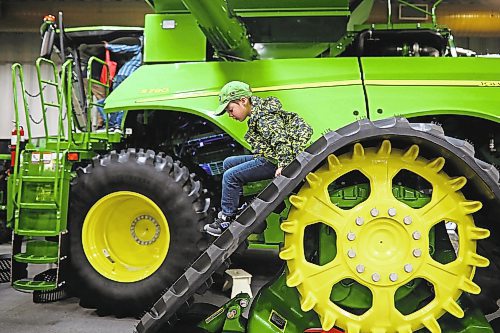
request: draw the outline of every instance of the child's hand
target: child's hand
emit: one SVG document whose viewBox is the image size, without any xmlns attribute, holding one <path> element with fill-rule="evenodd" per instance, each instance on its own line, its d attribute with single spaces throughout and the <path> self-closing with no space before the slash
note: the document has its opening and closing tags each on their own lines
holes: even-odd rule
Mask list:
<svg viewBox="0 0 500 333">
<path fill-rule="evenodd" d="M 277 168 L 275 173 L 275 177 L 277 177 L 281 175 L 281 170 L 282 172 L 283 167 L 278 167 L 280 168 Z"/>
</svg>

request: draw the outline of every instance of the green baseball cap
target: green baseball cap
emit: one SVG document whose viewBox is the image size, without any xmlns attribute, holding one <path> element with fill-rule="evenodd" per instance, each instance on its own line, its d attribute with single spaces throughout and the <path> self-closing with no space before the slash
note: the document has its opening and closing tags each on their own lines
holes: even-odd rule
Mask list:
<svg viewBox="0 0 500 333">
<path fill-rule="evenodd" d="M 239 81 L 230 81 L 223 86 L 219 94 L 219 105 L 216 111 L 216 116 L 219 116 L 225 113 L 227 105 L 232 101 L 234 101 L 244 97 L 248 97 L 253 96 L 249 85 L 243 82 Z"/>
</svg>

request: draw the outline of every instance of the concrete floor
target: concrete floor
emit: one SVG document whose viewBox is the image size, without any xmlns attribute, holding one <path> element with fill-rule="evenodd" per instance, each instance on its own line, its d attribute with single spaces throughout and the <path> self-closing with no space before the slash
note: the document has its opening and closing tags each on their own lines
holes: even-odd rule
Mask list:
<svg viewBox="0 0 500 333">
<path fill-rule="evenodd" d="M 111 316 L 101 317 L 93 309 L 85 309 L 79 306 L 77 298 L 70 298 L 53 303 L 41 304 L 32 303 L 32 293 L 23 293 L 15 290 L 7 283 L 2 283 L 0 287 L 0 333 L 121 333 L 131 332 L 137 322 L 135 318 L 116 318 Z M 277 251 L 256 251 L 245 257 L 245 263 L 243 268 L 252 274 L 252 291 L 254 295 L 276 272 L 280 265 L 280 261 L 277 256 Z M 195 295 L 195 301 L 209 303 L 219 306 L 224 304 L 227 300 L 226 293 L 209 291 L 203 295 Z M 10 253 L 10 244 L 0 244 L 0 254 Z M 251 258 L 247 262 L 246 257 Z"/>
<path fill-rule="evenodd" d="M 31 293 L 24 293 L 14 290 L 9 283 L 4 283 L 0 285 L 0 332 L 5 333 L 58 333 L 67 332 L 76 333 L 131 332 L 136 320 L 131 318 L 118 319 L 113 317 L 99 317 L 94 310 L 81 308 L 78 304 L 78 299 L 74 298 L 69 298 L 58 302 L 45 304 L 37 304 L 33 303 L 33 297 Z M 0 254 L 10 253 L 10 244 L 2 244 L 0 247 Z"/>
<path fill-rule="evenodd" d="M 8 283 L 0 284 L 0 333 L 7 333 L 124 333 L 131 332 L 138 320 L 131 318 L 99 317 L 94 310 L 84 309 L 78 305 L 78 299 L 72 298 L 53 303 L 43 304 L 36 304 L 32 302 L 32 294 L 15 291 Z M 235 262 L 238 267 L 244 269 L 252 274 L 252 291 L 254 295 L 281 267 L 281 262 L 278 258 L 276 252 L 252 251 Z M 225 303 L 227 299 L 224 293 L 210 291 L 201 296 L 196 296 L 198 301 L 209 303 L 219 306 Z M 10 253 L 10 245 L 2 244 L 0 248 L 0 254 Z M 490 321 L 500 316 L 500 310 L 495 313 L 487 316 Z"/>
</svg>

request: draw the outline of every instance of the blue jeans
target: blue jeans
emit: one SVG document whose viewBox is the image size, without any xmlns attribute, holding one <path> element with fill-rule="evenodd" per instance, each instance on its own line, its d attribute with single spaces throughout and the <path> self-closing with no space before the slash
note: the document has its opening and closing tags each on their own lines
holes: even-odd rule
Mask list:
<svg viewBox="0 0 500 333">
<path fill-rule="evenodd" d="M 120 128 L 123 116 L 123 111 L 120 111 L 109 114 L 109 120 L 108 127 L 111 128 Z M 107 118 L 106 115 L 103 110 L 103 106 L 105 101 L 105 99 L 101 99 L 96 102 L 98 104 L 97 109 L 101 116 L 104 121 L 105 122 Z"/>
<path fill-rule="evenodd" d="M 118 111 L 110 114 L 109 123 L 109 127 L 119 128 L 121 127 L 124 111 Z M 118 74 L 114 77 L 113 82 L 113 90 L 115 90 L 127 77 L 128 76 Z"/>
<path fill-rule="evenodd" d="M 247 183 L 261 180 L 270 179 L 274 177 L 277 168 L 274 164 L 262 157 L 257 157 L 253 155 L 242 155 L 240 156 L 232 156 L 225 159 L 223 163 L 224 172 L 222 182 L 222 194 L 221 203 L 222 213 L 227 216 L 234 216 L 237 211 L 239 203 L 239 198 L 243 191 L 243 185 Z"/>
<path fill-rule="evenodd" d="M 122 111 L 116 111 L 118 112 L 111 113 L 109 116 L 109 120 L 108 127 L 111 128 L 120 128 L 121 126 L 122 121 L 124 112 Z M 113 81 L 113 90 L 117 88 L 126 78 L 126 76 L 122 75 L 116 75 Z M 97 106 L 97 109 L 104 121 L 107 119 L 102 107 L 104 105 L 105 99 L 101 99 L 97 101 L 97 104 L 101 105 L 101 106 Z"/>
</svg>

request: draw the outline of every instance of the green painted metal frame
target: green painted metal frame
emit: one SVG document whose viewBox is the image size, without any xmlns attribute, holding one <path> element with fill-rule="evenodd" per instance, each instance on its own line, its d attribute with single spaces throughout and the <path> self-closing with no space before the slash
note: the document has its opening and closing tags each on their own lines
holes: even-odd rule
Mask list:
<svg viewBox="0 0 500 333">
<path fill-rule="evenodd" d="M 207 332 L 213 333 L 217 333 L 221 332 L 226 333 L 242 333 L 246 332 L 246 321 L 242 314 L 250 304 L 251 297 L 245 293 L 240 293 L 229 301 L 216 311 L 198 324 L 198 327 L 201 328 Z"/>
</svg>

